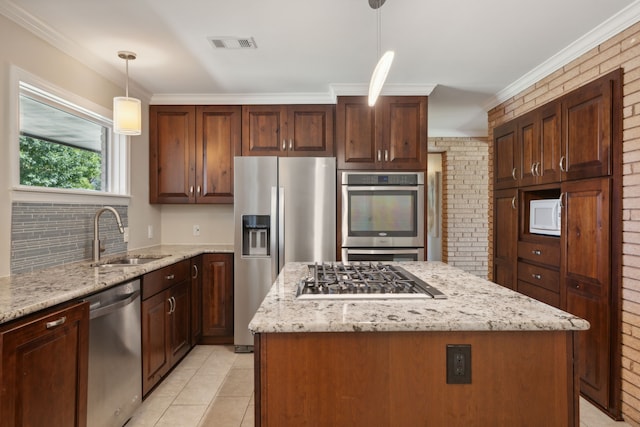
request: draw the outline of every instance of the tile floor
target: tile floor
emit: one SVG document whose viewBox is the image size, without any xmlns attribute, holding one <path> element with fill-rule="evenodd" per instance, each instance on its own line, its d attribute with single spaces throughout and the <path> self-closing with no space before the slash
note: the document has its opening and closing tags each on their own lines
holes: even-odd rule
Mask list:
<svg viewBox="0 0 640 427">
<path fill-rule="evenodd" d="M 253 354 L 235 354 L 232 346 L 196 346 L 151 395 L 143 403 L 126 427 L 254 427 L 253 361 Z M 615 422 L 581 398 L 580 403 L 580 427 L 625 427 L 630 426 L 623 422 Z"/>
</svg>

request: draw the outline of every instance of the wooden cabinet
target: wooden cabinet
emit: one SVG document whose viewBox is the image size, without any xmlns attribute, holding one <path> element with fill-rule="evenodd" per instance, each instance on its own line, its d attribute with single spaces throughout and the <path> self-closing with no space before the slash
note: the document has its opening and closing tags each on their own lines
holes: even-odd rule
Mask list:
<svg viewBox="0 0 640 427">
<path fill-rule="evenodd" d="M 233 203 L 233 168 L 234 156 L 240 155 L 241 111 L 239 106 L 162 106 L 152 105 L 150 109 L 150 148 L 149 152 L 150 164 L 150 203 Z"/>
<path fill-rule="evenodd" d="M 610 344 L 612 331 L 610 306 L 611 292 L 611 260 L 610 190 L 611 180 L 607 178 L 573 181 L 563 185 L 564 209 L 561 254 L 566 306 L 566 310 L 589 321 L 591 326 L 589 330 L 579 335 L 580 350 L 579 359 L 581 392 L 597 402 L 609 402 L 609 382 L 612 356 Z"/>
<path fill-rule="evenodd" d="M 87 396 L 89 321 L 89 308 L 87 302 L 73 304 L 33 315 L 9 325 L 3 326 L 0 330 L 0 340 L 2 352 L 2 366 L 0 370 L 1 389 L 0 394 L 0 426 L 5 427 L 36 426 L 61 426 L 85 427 L 87 422 Z"/>
<path fill-rule="evenodd" d="M 202 261 L 203 255 L 199 255 L 191 259 L 191 342 L 192 346 L 200 342 L 202 335 Z"/>
<path fill-rule="evenodd" d="M 426 169 L 427 153 L 427 97 L 380 97 L 375 107 L 368 106 L 366 97 L 356 96 L 338 97 L 336 112 L 336 129 L 337 161 L 338 169 L 375 169 L 420 170 Z"/>
<path fill-rule="evenodd" d="M 494 192 L 494 249 L 493 278 L 494 282 L 511 289 L 515 289 L 516 283 L 517 244 L 518 236 L 518 189 L 505 189 Z"/>
<path fill-rule="evenodd" d="M 539 108 L 494 129 L 494 281 L 512 289 L 511 280 L 517 277 L 515 290 L 589 320 L 590 330 L 578 334 L 580 392 L 614 417 L 619 417 L 621 410 L 621 336 L 620 329 L 622 265 L 622 70 L 616 70 Z M 558 199 L 562 201 L 560 237 L 535 235 L 528 232 L 530 199 Z M 512 255 L 513 228 L 508 212 L 510 191 L 519 193 L 516 230 L 517 256 Z"/>
<path fill-rule="evenodd" d="M 242 107 L 242 155 L 285 156 L 334 156 L 334 105 L 247 105 Z"/>
<path fill-rule="evenodd" d="M 234 306 L 233 293 L 233 254 L 204 254 L 203 258 L 202 277 L 202 343 L 207 344 L 233 343 L 233 310 Z"/>
<path fill-rule="evenodd" d="M 191 344 L 190 324 L 191 320 L 191 292 L 190 261 L 186 260 L 144 275 L 142 281 L 142 301 L 141 305 L 142 327 L 142 345 L 143 395 L 147 394 L 182 357 L 189 351 Z"/>
</svg>

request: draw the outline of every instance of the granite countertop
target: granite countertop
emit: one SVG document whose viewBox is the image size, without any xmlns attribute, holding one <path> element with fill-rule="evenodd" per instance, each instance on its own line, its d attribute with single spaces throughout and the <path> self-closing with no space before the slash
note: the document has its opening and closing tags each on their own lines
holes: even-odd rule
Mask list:
<svg viewBox="0 0 640 427">
<path fill-rule="evenodd" d="M 203 253 L 234 253 L 233 245 L 160 245 L 143 249 L 135 250 L 125 253 L 129 255 L 148 257 L 162 255 L 166 257 L 138 266 L 100 268 L 92 266 L 93 261 L 85 261 L 67 264 L 37 271 L 0 278 L 0 324 L 55 305 L 80 298 L 137 277 L 146 273 Z M 104 255 L 101 262 L 124 256 L 125 254 Z"/>
<path fill-rule="evenodd" d="M 295 295 L 298 281 L 309 274 L 306 262 L 286 264 L 248 326 L 253 333 L 336 332 L 426 331 L 522 331 L 587 330 L 590 324 L 585 320 L 446 264 L 438 262 L 403 262 L 398 264 L 447 295 L 447 299 L 405 300 L 296 300 Z"/>
</svg>

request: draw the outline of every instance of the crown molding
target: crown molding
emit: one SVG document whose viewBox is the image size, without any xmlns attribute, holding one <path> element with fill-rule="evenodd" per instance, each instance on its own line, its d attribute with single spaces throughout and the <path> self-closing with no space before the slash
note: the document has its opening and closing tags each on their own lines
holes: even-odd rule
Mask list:
<svg viewBox="0 0 640 427">
<path fill-rule="evenodd" d="M 636 0 L 628 6 L 551 57 L 494 95 L 483 107 L 488 111 L 516 95 L 577 58 L 636 23 L 640 20 L 640 0 Z"/>
<path fill-rule="evenodd" d="M 233 105 L 282 104 L 334 104 L 336 100 L 326 93 L 267 93 L 241 94 L 238 93 L 234 94 L 156 94 L 151 97 L 150 104 L 157 105 L 187 104 L 192 105 Z"/>
<path fill-rule="evenodd" d="M 385 84 L 382 89 L 381 94 L 383 96 L 429 96 L 438 84 Z M 338 96 L 367 96 L 369 88 L 369 83 L 351 84 L 343 84 L 335 83 L 330 85 L 330 94 L 334 99 Z"/>
</svg>

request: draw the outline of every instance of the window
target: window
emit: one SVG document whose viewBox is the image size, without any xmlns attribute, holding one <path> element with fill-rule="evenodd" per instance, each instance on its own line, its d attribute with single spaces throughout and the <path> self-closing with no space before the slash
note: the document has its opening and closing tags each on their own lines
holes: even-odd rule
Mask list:
<svg viewBox="0 0 640 427">
<path fill-rule="evenodd" d="M 124 168 L 117 164 L 122 161 L 126 164 L 126 158 L 123 158 L 125 138 L 113 133 L 111 120 L 32 85 L 19 81 L 19 185 L 21 189 L 37 188 L 104 193 L 126 194 Z"/>
</svg>

